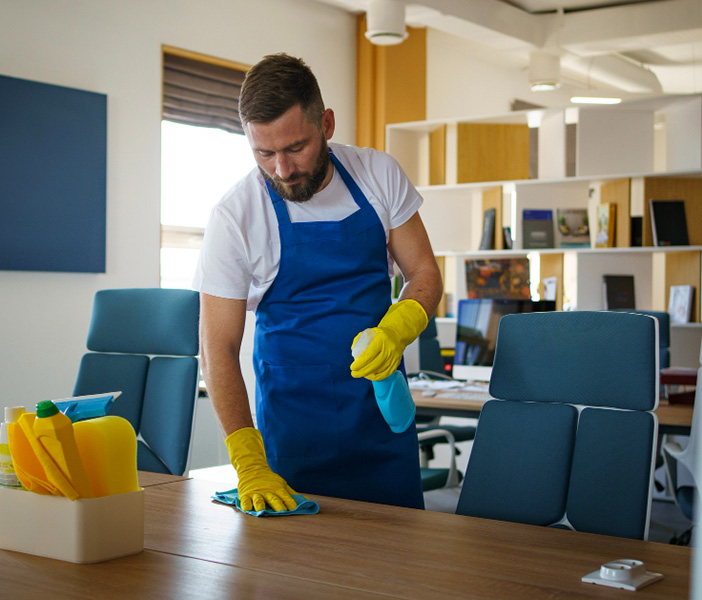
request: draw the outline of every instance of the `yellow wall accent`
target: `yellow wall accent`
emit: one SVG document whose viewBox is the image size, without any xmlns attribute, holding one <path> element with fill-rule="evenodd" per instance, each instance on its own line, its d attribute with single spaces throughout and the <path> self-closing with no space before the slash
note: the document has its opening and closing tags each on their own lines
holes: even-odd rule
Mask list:
<svg viewBox="0 0 702 600">
<path fill-rule="evenodd" d="M 366 25 L 365 15 L 360 15 L 357 19 L 357 80 L 356 103 L 356 145 L 385 150 L 385 126 L 390 123 L 395 123 L 422 120 L 426 119 L 426 29 L 408 28 L 409 38 L 397 46 L 374 46 L 364 36 Z"/>
<path fill-rule="evenodd" d="M 522 179 L 529 179 L 529 130 L 527 125 L 472 123 L 459 123 L 457 131 L 458 141 L 458 169 L 457 182 L 462 183 Z"/>
<path fill-rule="evenodd" d="M 446 124 L 438 127 L 429 134 L 429 143 L 430 147 L 429 154 L 429 185 L 442 185 L 446 183 Z"/>
</svg>

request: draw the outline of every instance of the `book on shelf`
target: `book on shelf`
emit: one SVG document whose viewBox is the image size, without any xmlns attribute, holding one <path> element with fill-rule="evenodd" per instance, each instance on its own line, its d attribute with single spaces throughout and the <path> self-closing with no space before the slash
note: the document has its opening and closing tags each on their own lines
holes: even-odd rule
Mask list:
<svg viewBox="0 0 702 600">
<path fill-rule="evenodd" d="M 513 242 L 512 238 L 511 229 L 508 225 L 507 227 L 503 227 L 503 233 L 504 249 L 513 249 Z"/>
<path fill-rule="evenodd" d="M 611 275 L 605 274 L 603 277 L 604 299 L 604 310 L 625 309 L 636 309 L 635 300 L 634 275 Z"/>
<path fill-rule="evenodd" d="M 511 299 L 530 299 L 529 261 L 526 257 L 508 259 L 466 259 L 465 266 L 467 295 L 468 299 L 486 299 L 490 298 Z"/>
<path fill-rule="evenodd" d="M 654 246 L 684 246 L 689 245 L 689 241 L 684 201 L 682 200 L 658 200 L 650 199 L 651 226 Z"/>
<path fill-rule="evenodd" d="M 479 248 L 481 250 L 489 250 L 495 248 L 495 241 L 494 237 L 495 231 L 496 208 L 490 208 L 484 211 L 484 217 L 482 237 Z"/>
<path fill-rule="evenodd" d="M 590 234 L 588 213 L 586 208 L 557 208 L 557 214 L 556 237 L 558 247 L 570 248 L 581 247 L 590 247 Z"/>
<path fill-rule="evenodd" d="M 615 243 L 616 206 L 617 205 L 613 203 L 603 203 L 597 206 L 597 232 L 595 240 L 595 247 L 614 247 Z"/>
<path fill-rule="evenodd" d="M 686 323 L 690 322 L 693 302 L 694 289 L 692 285 L 673 285 L 670 289 L 668 312 L 673 323 Z"/>
<path fill-rule="evenodd" d="M 631 232 L 630 247 L 641 247 L 643 244 L 643 216 L 631 216 Z"/>
<path fill-rule="evenodd" d="M 550 210 L 544 210 L 524 209 L 522 213 L 522 245 L 523 249 L 541 249 L 554 247 L 554 235 L 553 212 Z"/>
</svg>

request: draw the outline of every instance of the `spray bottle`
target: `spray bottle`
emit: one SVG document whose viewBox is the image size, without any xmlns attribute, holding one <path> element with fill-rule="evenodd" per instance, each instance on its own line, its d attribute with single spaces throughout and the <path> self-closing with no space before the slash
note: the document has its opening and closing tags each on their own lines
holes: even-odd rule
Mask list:
<svg viewBox="0 0 702 600">
<path fill-rule="evenodd" d="M 416 409 L 404 374 L 397 370 L 381 381 L 372 381 L 376 400 L 382 415 L 391 429 L 395 433 L 403 433 L 414 421 Z M 352 350 L 353 358 L 360 356 L 373 340 L 375 333 L 372 329 L 366 329 L 360 335 Z"/>
</svg>

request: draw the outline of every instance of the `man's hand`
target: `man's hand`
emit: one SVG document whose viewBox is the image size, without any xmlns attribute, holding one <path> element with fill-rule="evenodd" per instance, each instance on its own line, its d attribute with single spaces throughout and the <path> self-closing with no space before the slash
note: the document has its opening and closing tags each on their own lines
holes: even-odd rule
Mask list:
<svg viewBox="0 0 702 600">
<path fill-rule="evenodd" d="M 397 369 L 406 346 L 416 339 L 428 324 L 428 318 L 423 306 L 413 299 L 406 299 L 392 305 L 381 320 L 377 327 L 373 328 L 374 336 L 368 347 L 351 365 L 351 373 L 354 378 L 364 377 L 373 381 L 377 381 L 387 378 Z M 354 338 L 352 349 L 359 339 L 360 333 Z"/>
<path fill-rule="evenodd" d="M 225 439 L 226 446 L 232 463 L 238 475 L 238 492 L 242 511 L 264 510 L 267 504 L 275 511 L 294 510 L 297 505 L 296 501 L 292 498 L 292 494 L 297 494 L 287 483 L 284 479 L 272 471 L 267 462 L 262 438 L 260 432 L 252 427 L 245 427 L 234 432 Z"/>
</svg>

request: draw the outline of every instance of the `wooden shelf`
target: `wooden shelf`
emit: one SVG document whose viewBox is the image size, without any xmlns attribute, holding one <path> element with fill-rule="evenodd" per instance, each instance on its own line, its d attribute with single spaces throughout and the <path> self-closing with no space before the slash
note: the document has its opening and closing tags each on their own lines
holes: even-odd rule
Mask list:
<svg viewBox="0 0 702 600">
<path fill-rule="evenodd" d="M 446 291 L 455 299 L 466 296 L 464 260 L 527 256 L 540 281 L 549 276 L 559 277 L 557 303 L 560 308 L 603 309 L 602 274 L 634 274 L 638 307 L 667 311 L 670 285 L 694 285 L 693 323 L 675 327 L 675 338 L 697 336 L 692 363 L 697 361 L 702 325 L 699 296 L 702 291 L 702 94 L 693 94 L 632 101 L 611 107 L 530 110 L 479 118 L 457 118 L 387 125 L 387 150 L 397 159 L 426 200 L 420 211 L 436 254 L 443 258 Z M 521 248 L 521 214 L 526 209 L 552 209 L 556 218 L 556 208 L 587 208 L 591 229 L 595 229 L 597 207 L 606 201 L 617 204 L 616 248 L 558 248 L 535 250 Z M 691 246 L 680 247 L 653 247 L 650 230 L 649 199 L 685 199 Z M 484 210 L 496 208 L 495 250 L 480 251 Z M 631 216 L 642 217 L 643 246 L 631 247 Z M 503 227 L 510 226 L 515 249 L 500 249 Z M 516 154 L 506 160 L 508 148 Z"/>
</svg>

